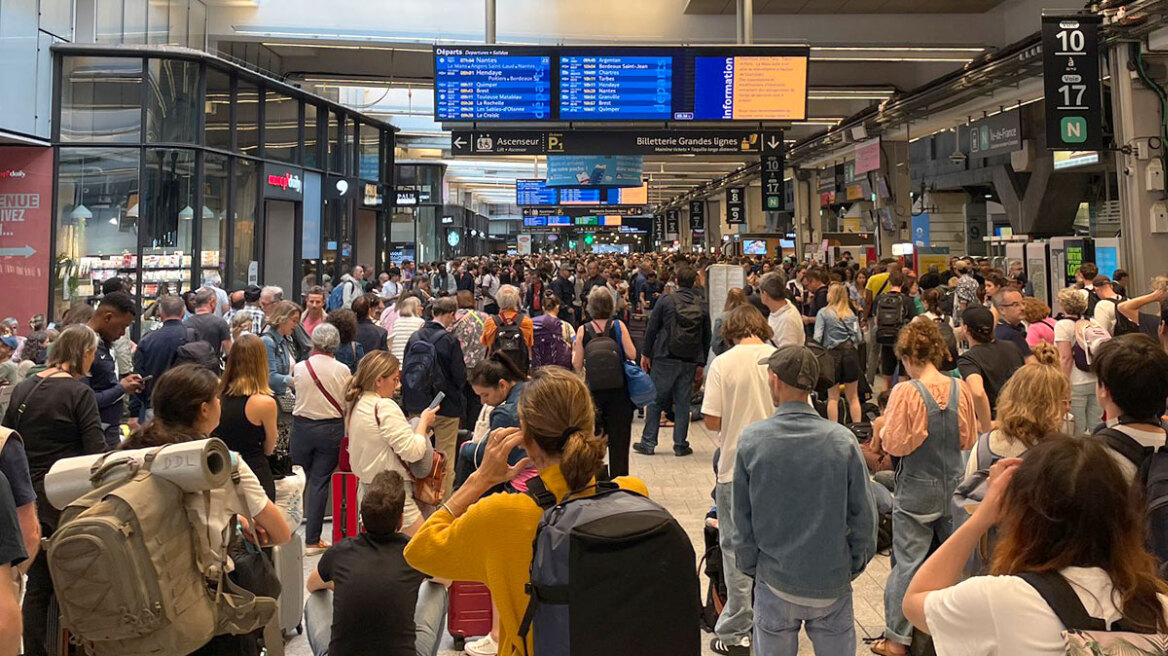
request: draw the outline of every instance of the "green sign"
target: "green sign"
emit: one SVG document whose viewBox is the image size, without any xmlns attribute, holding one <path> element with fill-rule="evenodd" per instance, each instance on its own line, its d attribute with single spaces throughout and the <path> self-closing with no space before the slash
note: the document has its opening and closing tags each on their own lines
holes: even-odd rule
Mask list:
<svg viewBox="0 0 1168 656">
<path fill-rule="evenodd" d="M 1085 118 L 1080 116 L 1068 116 L 1062 118 L 1060 124 L 1060 133 L 1063 142 L 1074 144 L 1086 142 L 1088 135 L 1087 122 Z"/>
<path fill-rule="evenodd" d="M 590 234 L 584 237 L 584 240 L 586 244 L 591 245 L 594 241 L 594 236 Z"/>
</svg>

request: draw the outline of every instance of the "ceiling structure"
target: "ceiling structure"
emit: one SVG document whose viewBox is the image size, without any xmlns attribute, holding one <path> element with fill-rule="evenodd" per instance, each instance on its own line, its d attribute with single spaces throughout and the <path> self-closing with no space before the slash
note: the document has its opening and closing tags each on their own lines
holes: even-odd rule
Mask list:
<svg viewBox="0 0 1168 656">
<path fill-rule="evenodd" d="M 754 0 L 754 10 L 756 14 L 913 14 L 920 13 L 953 14 L 983 13 L 996 7 L 1007 0 Z M 687 0 L 685 14 L 724 15 L 735 15 L 737 8 L 737 0 Z"/>
</svg>

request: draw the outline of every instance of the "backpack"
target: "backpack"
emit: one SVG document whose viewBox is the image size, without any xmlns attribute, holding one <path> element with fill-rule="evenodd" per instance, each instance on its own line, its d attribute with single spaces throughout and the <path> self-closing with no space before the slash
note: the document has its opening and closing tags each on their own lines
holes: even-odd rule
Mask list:
<svg viewBox="0 0 1168 656">
<path fill-rule="evenodd" d="M 1078 320 L 1075 325 L 1075 340 L 1071 347 L 1075 366 L 1082 371 L 1090 371 L 1091 365 L 1097 356 L 1099 348 L 1111 338 L 1110 334 L 1092 318 Z"/>
<path fill-rule="evenodd" d="M 836 360 L 832 353 L 816 341 L 808 339 L 804 345 L 813 353 L 819 366 L 819 375 L 814 388 L 817 393 L 822 394 L 826 398 L 827 391 L 836 383 Z"/>
<path fill-rule="evenodd" d="M 206 526 L 200 526 L 184 504 L 184 491 L 177 484 L 151 473 L 151 467 L 166 447 L 151 451 L 140 464 L 127 467 L 125 459 L 96 461 L 92 481 L 114 479 L 68 504 L 62 512 L 59 526 L 49 541 L 47 551 L 48 565 L 65 627 L 88 655 L 99 656 L 149 656 L 190 653 L 220 634 L 243 635 L 265 626 L 277 611 L 276 599 L 256 596 L 233 583 L 226 573 L 227 541 L 213 547 Z M 231 484 L 238 487 L 238 471 Z"/>
<path fill-rule="evenodd" d="M 344 305 L 344 287 L 348 284 L 356 284 L 351 281 L 342 281 L 339 285 L 335 286 L 330 292 L 327 298 L 325 307 L 326 311 L 330 312 L 337 309 L 341 309 Z"/>
<path fill-rule="evenodd" d="M 593 496 L 578 496 L 582 489 L 557 500 L 538 478 L 530 480 L 528 493 L 544 512 L 534 540 L 530 582 L 527 587 L 530 599 L 518 633 L 524 643 L 534 627 L 534 653 L 543 656 L 573 656 L 585 654 L 637 654 L 641 656 L 698 656 L 701 650 L 699 585 L 692 542 L 676 520 L 655 501 L 610 482 L 597 482 Z"/>
<path fill-rule="evenodd" d="M 936 322 L 943 340 L 946 346 L 946 352 L 945 357 L 940 366 L 940 371 L 951 371 L 957 368 L 956 357 L 958 350 L 957 341 L 954 329 L 947 320 L 947 314 L 938 318 Z"/>
<path fill-rule="evenodd" d="M 438 361 L 435 345 L 423 337 L 423 332 L 417 331 L 409 338 L 403 355 L 402 374 L 403 396 L 410 395 L 409 407 L 426 407 L 439 390 L 442 374 Z"/>
<path fill-rule="evenodd" d="M 615 338 L 610 335 L 614 325 L 611 321 L 603 334 L 596 333 L 592 322 L 585 324 L 585 334 L 584 355 L 586 384 L 591 392 L 623 389 L 626 384 L 622 359 Z"/>
<path fill-rule="evenodd" d="M 952 495 L 952 513 L 954 530 L 960 528 L 971 516 L 973 511 L 980 502 L 984 500 L 987 489 L 989 470 L 1002 457 L 991 450 L 990 441 L 991 432 L 980 435 L 975 452 L 970 456 L 975 459 L 976 469 L 959 484 Z M 977 576 L 987 574 L 993 547 L 997 540 L 996 526 L 979 540 L 978 546 L 968 558 L 964 572 L 969 576 Z"/>
<path fill-rule="evenodd" d="M 521 325 L 524 317 L 524 313 L 518 313 L 513 323 L 507 323 L 498 315 L 491 316 L 497 329 L 493 345 L 487 352 L 491 354 L 501 352 L 508 356 L 521 372 L 527 373 L 530 369 L 531 359 L 531 354 L 521 329 Z"/>
<path fill-rule="evenodd" d="M 705 319 L 705 313 L 697 300 L 683 300 L 679 294 L 674 296 L 674 305 L 675 313 L 674 322 L 669 331 L 668 351 L 671 357 L 687 361 L 696 361 L 701 354 L 702 344 L 702 330 Z"/>
<path fill-rule="evenodd" d="M 1024 573 L 1017 575 L 1037 591 L 1065 627 L 1062 635 L 1066 656 L 1085 654 L 1104 656 L 1153 656 L 1164 653 L 1164 646 L 1168 641 L 1168 635 L 1159 634 L 1131 626 L 1124 618 L 1109 625 L 1104 619 L 1091 617 L 1071 585 L 1057 570 L 1040 573 Z"/>
<path fill-rule="evenodd" d="M 572 357 L 571 348 L 563 338 L 562 321 L 550 315 L 545 314 L 533 319 L 534 331 L 534 340 L 532 351 L 531 365 L 533 369 L 545 366 L 554 365 L 572 370 Z"/>
<path fill-rule="evenodd" d="M 727 602 L 728 592 L 724 569 L 723 553 L 720 544 L 720 534 L 717 522 L 717 510 L 713 509 L 707 514 L 703 532 L 705 551 L 698 569 L 703 571 L 708 580 L 701 616 L 701 629 L 713 634 L 718 619 Z"/>
<path fill-rule="evenodd" d="M 473 369 L 476 365 L 487 357 L 487 350 L 481 340 L 485 323 L 479 313 L 469 309 L 463 316 L 456 321 L 451 330 L 458 340 L 463 351 L 464 363 L 467 370 Z"/>
<path fill-rule="evenodd" d="M 1155 449 L 1141 445 L 1129 436 L 1115 428 L 1105 427 L 1093 434 L 1092 438 L 1100 441 L 1137 466 L 1135 484 L 1142 490 L 1145 507 L 1146 534 L 1148 551 L 1154 555 L 1160 565 L 1161 577 L 1168 573 L 1168 445 Z"/>
<path fill-rule="evenodd" d="M 221 358 L 210 344 L 198 338 L 194 329 L 186 327 L 185 342 L 176 349 L 172 362 L 172 367 L 184 364 L 195 364 L 201 366 L 218 375 L 221 371 Z"/>
<path fill-rule="evenodd" d="M 941 312 L 947 315 L 953 315 L 955 302 L 955 288 L 945 287 L 944 288 L 939 305 Z"/>
<path fill-rule="evenodd" d="M 907 295 L 900 293 L 890 292 L 878 297 L 875 308 L 876 324 L 875 342 L 881 345 L 891 345 L 895 344 L 900 330 L 907 322 L 909 318 L 907 304 L 911 302 Z"/>
<path fill-rule="evenodd" d="M 1118 337 L 1122 335 L 1142 332 L 1141 327 L 1139 323 L 1130 319 L 1121 312 L 1117 306 L 1115 312 L 1115 323 L 1111 333 L 1113 337 Z"/>
</svg>

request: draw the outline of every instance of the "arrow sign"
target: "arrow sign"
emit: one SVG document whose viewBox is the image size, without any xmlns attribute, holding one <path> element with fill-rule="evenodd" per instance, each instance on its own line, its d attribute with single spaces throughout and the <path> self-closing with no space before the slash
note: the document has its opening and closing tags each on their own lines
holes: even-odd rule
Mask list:
<svg viewBox="0 0 1168 656">
<path fill-rule="evenodd" d="M 455 149 L 462 149 L 466 145 L 466 141 L 461 137 L 456 137 L 453 141 L 453 145 Z"/>
<path fill-rule="evenodd" d="M 769 132 L 764 134 L 762 145 L 762 155 L 782 154 L 784 142 L 784 132 Z"/>
<path fill-rule="evenodd" d="M 25 246 L 13 248 L 0 248 L 0 257 L 18 257 L 22 256 L 27 259 L 37 252 L 36 250 L 27 244 Z"/>
</svg>

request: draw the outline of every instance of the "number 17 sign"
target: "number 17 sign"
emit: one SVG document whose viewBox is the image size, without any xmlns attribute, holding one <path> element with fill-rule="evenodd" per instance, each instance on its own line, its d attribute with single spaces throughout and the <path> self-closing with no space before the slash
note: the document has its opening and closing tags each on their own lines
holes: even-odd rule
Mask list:
<svg viewBox="0 0 1168 656">
<path fill-rule="evenodd" d="M 1104 148 L 1102 126 L 1102 94 L 1099 65 L 1098 30 L 1101 20 L 1099 16 L 1074 14 L 1044 15 L 1042 19 L 1042 39 L 1044 84 L 1048 150 L 1099 150 Z"/>
</svg>

